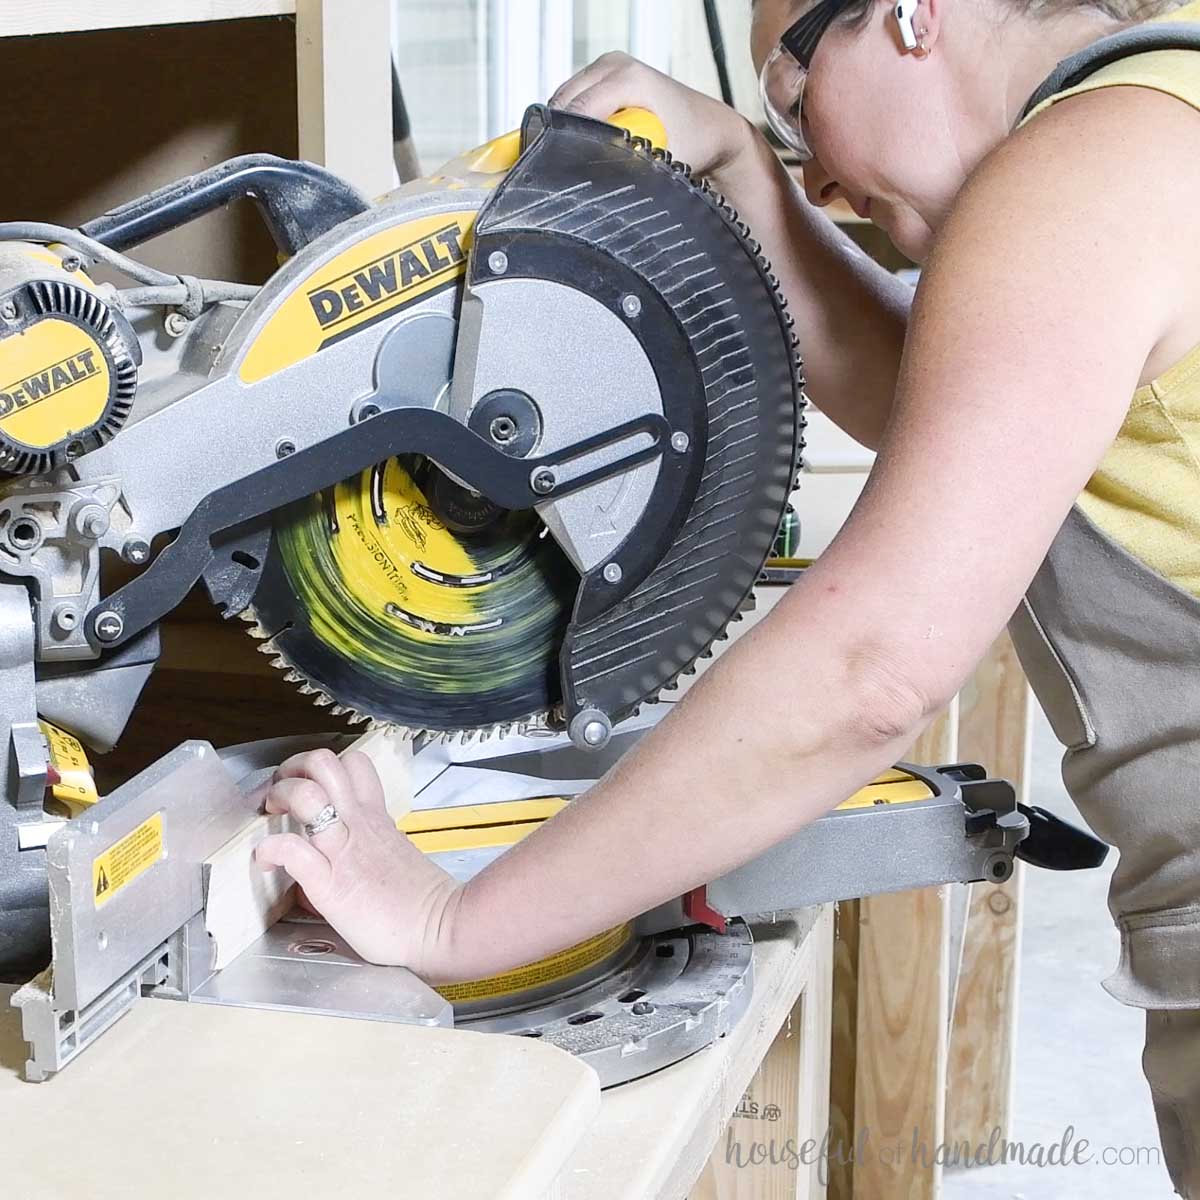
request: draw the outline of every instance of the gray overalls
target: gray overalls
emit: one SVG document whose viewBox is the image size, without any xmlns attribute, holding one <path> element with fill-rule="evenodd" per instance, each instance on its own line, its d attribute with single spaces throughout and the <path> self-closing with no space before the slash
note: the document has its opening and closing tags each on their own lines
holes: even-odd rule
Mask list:
<svg viewBox="0 0 1200 1200">
<path fill-rule="evenodd" d="M 1120 1002 L 1146 1010 L 1147 1028 L 1143 1064 L 1151 1089 L 1168 1169 L 1179 1195 L 1200 1200 L 1200 646 L 1200 601 L 1143 565 L 1094 526 L 1076 507 L 1061 529 L 1010 626 L 1021 662 L 1059 740 L 1066 746 L 1062 775 L 1070 794 L 1095 832 L 1118 849 L 1121 856 L 1110 889 L 1110 909 L 1121 933 L 1121 964 L 1103 986 Z"/>
</svg>

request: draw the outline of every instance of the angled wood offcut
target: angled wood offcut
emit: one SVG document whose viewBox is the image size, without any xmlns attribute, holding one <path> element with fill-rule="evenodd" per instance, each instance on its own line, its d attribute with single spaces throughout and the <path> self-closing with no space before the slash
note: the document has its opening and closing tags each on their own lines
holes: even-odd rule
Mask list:
<svg viewBox="0 0 1200 1200">
<path fill-rule="evenodd" d="M 300 824 L 283 814 L 258 814 L 204 862 L 206 903 L 204 924 L 213 945 L 213 969 L 222 970 L 286 913 L 294 903 L 295 884 L 284 870 L 264 871 L 255 862 L 255 848 L 269 834 L 300 830 Z M 374 764 L 383 784 L 388 812 L 398 822 L 412 806 L 411 742 L 389 727 L 370 729 L 342 753 L 353 750 L 366 754 Z"/>
</svg>

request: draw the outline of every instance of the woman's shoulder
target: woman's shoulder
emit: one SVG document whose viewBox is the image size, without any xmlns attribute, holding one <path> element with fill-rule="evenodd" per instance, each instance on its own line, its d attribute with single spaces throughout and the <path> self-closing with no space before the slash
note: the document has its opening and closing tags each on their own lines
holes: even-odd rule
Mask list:
<svg viewBox="0 0 1200 1200">
<path fill-rule="evenodd" d="M 1067 99 L 1016 131 L 978 165 L 957 198 L 934 251 L 960 265 L 985 245 L 1008 262 L 1027 290 L 1059 294 L 1057 280 L 1068 280 L 1082 299 L 1085 292 L 1102 300 L 1110 312 L 1139 323 L 1151 317 L 1151 337 L 1144 349 L 1147 362 L 1159 346 L 1194 345 L 1200 322 L 1200 226 L 1194 216 L 1200 209 L 1200 112 L 1170 96 L 1147 87 L 1098 89 Z"/>
<path fill-rule="evenodd" d="M 1068 211 L 1135 213 L 1150 223 L 1159 219 L 1176 224 L 1191 217 L 1200 202 L 1200 104 L 1194 107 L 1175 96 L 1148 86 L 1098 88 L 1070 96 L 1021 126 L 980 163 L 963 189 L 963 199 L 980 192 L 1024 201 L 1020 207 L 1047 214 L 1064 204 Z M 1191 239 L 1200 254 L 1199 229 Z"/>
</svg>

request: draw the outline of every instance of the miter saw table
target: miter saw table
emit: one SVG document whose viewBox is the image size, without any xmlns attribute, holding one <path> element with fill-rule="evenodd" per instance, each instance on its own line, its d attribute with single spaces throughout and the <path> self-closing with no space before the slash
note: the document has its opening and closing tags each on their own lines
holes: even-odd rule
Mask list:
<svg viewBox="0 0 1200 1200">
<path fill-rule="evenodd" d="M 187 743 L 49 837 L 47 850 L 54 965 L 15 996 L 32 1051 L 26 1075 L 37 1081 L 67 1066 L 144 995 L 197 1003 L 282 1009 L 353 1018 L 516 1034 L 560 1046 L 594 1067 L 603 1085 L 625 1082 L 680 1060 L 727 1033 L 741 1017 L 754 990 L 752 939 L 742 917 L 905 888 L 982 879 L 1005 880 L 1030 825 L 1008 786 L 974 767 L 898 768 L 765 855 L 688 895 L 529 968 L 435 991 L 404 969 L 373 966 L 360 960 L 333 929 L 308 915 L 287 915 L 220 971 L 205 922 L 206 862 L 253 816 L 245 798 L 272 766 L 302 743 L 285 739 L 218 752 L 206 743 Z M 415 809 L 400 822 L 416 843 L 459 880 L 468 879 L 588 786 L 672 707 L 664 703 L 624 724 L 601 752 L 579 750 L 568 739 L 514 735 L 486 745 L 428 743 L 413 756 Z"/>
</svg>

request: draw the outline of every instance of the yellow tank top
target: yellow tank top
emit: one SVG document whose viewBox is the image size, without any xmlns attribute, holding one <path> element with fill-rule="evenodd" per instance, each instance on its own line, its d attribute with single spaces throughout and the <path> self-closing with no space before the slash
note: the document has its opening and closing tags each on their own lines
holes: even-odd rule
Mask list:
<svg viewBox="0 0 1200 1200">
<path fill-rule="evenodd" d="M 1152 569 L 1185 590 L 1200 597 L 1200 341 L 1188 354 L 1157 378 L 1136 391 L 1119 434 L 1078 501 L 1080 509 L 1104 533 Z M 1200 110 L 1200 51 L 1168 50 L 1136 55 L 1099 70 L 1080 85 L 1054 96 L 1030 112 L 1027 121 L 1058 101 L 1080 93 L 1113 86 L 1145 86 L 1172 95 Z M 1194 0 L 1157 20 L 1200 22 L 1200 0 Z"/>
</svg>

